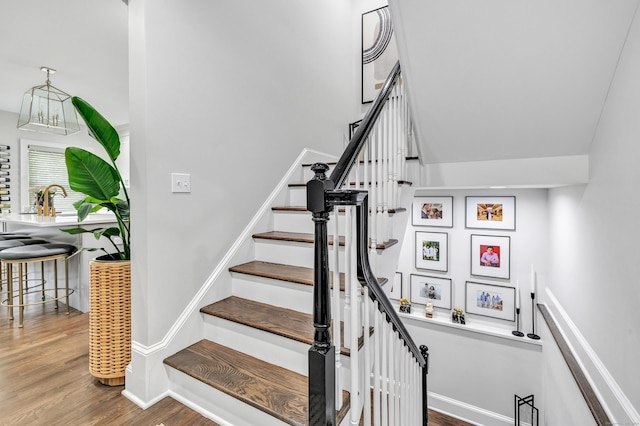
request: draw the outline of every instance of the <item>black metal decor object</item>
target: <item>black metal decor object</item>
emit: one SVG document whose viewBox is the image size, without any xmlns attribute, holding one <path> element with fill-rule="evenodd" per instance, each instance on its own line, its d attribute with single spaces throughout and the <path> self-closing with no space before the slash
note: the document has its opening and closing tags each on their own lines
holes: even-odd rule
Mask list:
<svg viewBox="0 0 640 426">
<path fill-rule="evenodd" d="M 515 426 L 521 426 L 521 420 L 524 420 L 526 424 L 533 426 L 539 426 L 539 413 L 538 409 L 534 405 L 534 396 L 533 394 L 526 397 L 522 398 L 517 395 L 514 395 Z M 530 409 L 530 415 L 528 419 L 522 419 L 521 412 L 521 408 L 524 406 Z"/>
<path fill-rule="evenodd" d="M 335 395 L 335 350 L 331 338 L 331 309 L 327 236 L 327 222 L 329 218 L 329 213 L 333 208 L 326 203 L 326 191 L 333 189 L 333 183 L 325 177 L 329 167 L 323 163 L 316 163 L 310 168 L 315 174 L 314 178 L 307 183 L 307 208 L 312 214 L 315 230 L 314 259 L 314 280 L 313 303 L 314 342 L 309 351 L 308 365 L 309 377 L 309 425 L 336 426 Z"/>
<path fill-rule="evenodd" d="M 535 293 L 531 291 L 532 309 L 532 332 L 527 334 L 527 338 L 528 337 L 535 340 L 539 340 L 541 338 L 535 332 Z"/>
<path fill-rule="evenodd" d="M 516 308 L 516 330 L 512 331 L 513 336 L 522 337 L 524 336 L 524 333 L 520 331 L 520 308 Z"/>
</svg>

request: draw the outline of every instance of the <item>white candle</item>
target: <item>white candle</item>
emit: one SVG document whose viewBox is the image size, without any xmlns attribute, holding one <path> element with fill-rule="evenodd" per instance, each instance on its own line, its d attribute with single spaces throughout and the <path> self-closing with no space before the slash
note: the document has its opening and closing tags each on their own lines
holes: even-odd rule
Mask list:
<svg viewBox="0 0 640 426">
<path fill-rule="evenodd" d="M 535 273 L 533 263 L 531 266 L 531 293 L 535 293 Z"/>
<path fill-rule="evenodd" d="M 516 284 L 516 306 L 515 304 L 517 310 L 518 309 L 520 308 L 520 296 L 519 285 L 519 281 L 517 281 Z"/>
</svg>

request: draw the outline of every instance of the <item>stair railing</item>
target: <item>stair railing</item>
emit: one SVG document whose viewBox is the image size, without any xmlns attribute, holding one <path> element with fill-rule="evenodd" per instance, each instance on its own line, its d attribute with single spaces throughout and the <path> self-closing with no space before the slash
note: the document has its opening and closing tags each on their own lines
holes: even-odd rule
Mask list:
<svg viewBox="0 0 640 426">
<path fill-rule="evenodd" d="M 314 342 L 309 352 L 309 425 L 336 425 L 336 410 L 342 406 L 342 390 L 348 390 L 350 401 L 350 424 L 357 425 L 362 420 L 365 425 L 427 425 L 426 384 L 428 365 L 428 353 L 425 345 L 418 348 L 407 331 L 372 270 L 370 257 L 375 260 L 377 249 L 391 237 L 390 206 L 398 207 L 398 187 L 406 173 L 405 160 L 410 139 L 411 122 L 401 77 L 400 66 L 398 62 L 330 175 L 326 177 L 329 167 L 321 162 L 312 166 L 315 176 L 307 185 L 307 208 L 312 214 L 315 230 L 314 263 Z M 344 209 L 344 280 L 339 271 L 338 211 Z M 330 270 L 327 223 L 332 212 L 334 216 L 332 274 Z M 350 352 L 349 377 L 342 371 L 341 341 Z M 345 291 L 344 313 L 341 308 L 340 288 L 343 280 Z M 331 280 L 333 284 L 333 318 L 331 306 Z M 344 336 L 341 332 L 340 323 L 344 323 Z"/>
</svg>

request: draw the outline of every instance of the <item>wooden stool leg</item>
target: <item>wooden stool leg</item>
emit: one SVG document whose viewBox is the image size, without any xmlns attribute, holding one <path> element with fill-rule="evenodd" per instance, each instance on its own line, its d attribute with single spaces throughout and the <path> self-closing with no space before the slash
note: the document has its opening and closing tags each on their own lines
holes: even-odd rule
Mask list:
<svg viewBox="0 0 640 426">
<path fill-rule="evenodd" d="M 54 289 L 55 295 L 55 309 L 59 309 L 58 300 L 58 264 L 57 259 L 53 259 L 54 265 L 54 281 L 55 291 Z"/>
<path fill-rule="evenodd" d="M 19 265 L 19 290 L 18 288 L 19 296 L 19 328 L 23 328 L 24 314 L 24 299 L 22 282 L 23 280 L 23 265 L 21 262 Z"/>
<path fill-rule="evenodd" d="M 13 310 L 13 264 L 9 263 L 6 264 L 7 278 L 7 296 L 8 300 L 9 318 L 11 321 L 14 319 Z"/>
<path fill-rule="evenodd" d="M 68 257 L 65 257 L 65 280 L 66 300 L 66 315 L 70 315 L 69 306 L 69 276 L 68 278 L 69 272 L 68 261 Z"/>
<path fill-rule="evenodd" d="M 42 261 L 41 263 L 40 261 L 41 267 L 41 276 L 42 294 L 42 301 L 46 300 L 45 299 L 45 282 L 44 275 L 45 277 L 44 266 L 44 261 Z"/>
</svg>

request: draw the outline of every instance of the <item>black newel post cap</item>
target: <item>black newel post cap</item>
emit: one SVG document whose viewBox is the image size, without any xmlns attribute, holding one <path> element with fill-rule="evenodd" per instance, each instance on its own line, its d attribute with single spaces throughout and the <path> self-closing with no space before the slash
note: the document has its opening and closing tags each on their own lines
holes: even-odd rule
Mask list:
<svg viewBox="0 0 640 426">
<path fill-rule="evenodd" d="M 327 206 L 325 192 L 335 189 L 332 181 L 327 179 L 326 173 L 329 169 L 328 165 L 324 163 L 314 163 L 311 167 L 311 169 L 315 174 L 314 178 L 307 183 L 307 210 L 313 213 L 329 212 L 333 207 Z"/>
<path fill-rule="evenodd" d="M 422 345 L 419 347 L 420 351 L 420 352 L 423 357 L 425 361 L 426 370 L 428 373 L 429 365 L 429 355 L 428 351 L 429 349 L 426 345 Z"/>
</svg>

